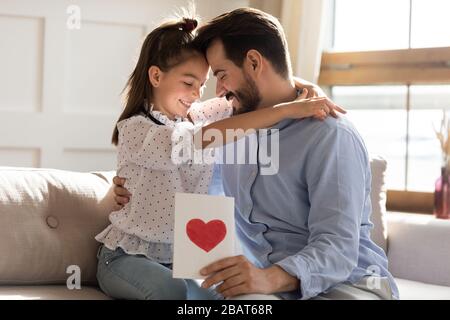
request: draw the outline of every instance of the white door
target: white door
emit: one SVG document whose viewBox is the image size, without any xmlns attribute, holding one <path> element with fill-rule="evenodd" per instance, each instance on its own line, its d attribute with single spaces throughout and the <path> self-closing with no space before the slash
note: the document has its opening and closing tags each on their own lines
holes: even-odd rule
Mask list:
<svg viewBox="0 0 450 320">
<path fill-rule="evenodd" d="M 147 0 L 82 0 L 78 1 L 52 0 L 0 0 L 0 166 L 44 167 L 80 171 L 103 170 L 114 170 L 116 166 L 115 148 L 110 143 L 113 129 L 122 108 L 121 92 L 135 64 L 143 37 L 163 19 L 172 13 L 177 7 L 186 5 L 189 1 L 179 0 L 151 1 Z M 245 5 L 248 1 L 221 1 L 197 0 L 198 12 L 207 19 L 235 7 Z"/>
</svg>

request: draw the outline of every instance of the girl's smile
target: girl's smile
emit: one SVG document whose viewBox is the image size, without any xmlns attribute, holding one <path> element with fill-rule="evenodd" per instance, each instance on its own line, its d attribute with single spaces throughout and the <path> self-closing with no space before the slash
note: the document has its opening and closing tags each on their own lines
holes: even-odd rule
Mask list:
<svg viewBox="0 0 450 320">
<path fill-rule="evenodd" d="M 208 78 L 209 66 L 203 55 L 199 53 L 191 53 L 185 61 L 173 67 L 167 71 L 163 71 L 156 66 L 150 66 L 148 73 L 150 82 L 153 87 L 153 101 L 154 109 L 163 113 L 171 119 L 178 117 L 186 118 L 189 109 L 194 102 L 200 99 L 203 93 L 204 85 Z"/>
</svg>

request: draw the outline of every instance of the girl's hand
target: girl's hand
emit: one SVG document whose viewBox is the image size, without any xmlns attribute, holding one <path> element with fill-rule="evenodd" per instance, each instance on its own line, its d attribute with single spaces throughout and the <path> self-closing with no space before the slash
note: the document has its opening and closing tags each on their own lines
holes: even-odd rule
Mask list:
<svg viewBox="0 0 450 320">
<path fill-rule="evenodd" d="M 332 110 L 336 110 L 340 111 L 333 102 L 326 97 L 305 98 L 308 92 L 303 92 L 295 101 L 283 104 L 283 106 L 287 111 L 287 117 L 292 118 L 299 119 L 309 117 L 313 117 L 320 120 L 324 120 L 331 112 Z"/>
<path fill-rule="evenodd" d="M 296 89 L 302 89 L 302 95 L 306 98 L 327 97 L 323 90 L 318 86 L 312 83 L 297 77 L 293 77 Z M 341 112 L 339 113 L 346 114 L 346 110 L 335 104 L 330 100 L 329 101 L 333 103 L 331 104 L 333 105 L 331 110 L 330 111 L 330 115 L 337 119 L 338 115 L 336 113 L 336 111 Z M 306 95 L 303 94 L 306 89 Z"/>
</svg>

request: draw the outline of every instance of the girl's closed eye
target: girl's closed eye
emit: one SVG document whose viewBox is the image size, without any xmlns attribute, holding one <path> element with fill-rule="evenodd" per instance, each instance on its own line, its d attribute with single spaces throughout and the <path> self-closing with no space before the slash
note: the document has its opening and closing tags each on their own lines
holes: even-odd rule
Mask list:
<svg viewBox="0 0 450 320">
<path fill-rule="evenodd" d="M 193 85 L 193 83 L 183 82 L 186 86 L 192 87 Z"/>
</svg>

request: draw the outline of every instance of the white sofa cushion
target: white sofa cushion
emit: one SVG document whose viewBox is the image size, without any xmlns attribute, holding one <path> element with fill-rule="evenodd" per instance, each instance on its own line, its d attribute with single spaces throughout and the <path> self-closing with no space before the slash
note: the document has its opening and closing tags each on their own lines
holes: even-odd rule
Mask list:
<svg viewBox="0 0 450 320">
<path fill-rule="evenodd" d="M 394 277 L 445 286 L 450 286 L 450 220 L 440 220 L 431 215 L 396 213 L 388 213 L 389 235 L 389 247 L 388 252 L 389 268 Z"/>
<path fill-rule="evenodd" d="M 404 279 L 396 278 L 396 283 L 399 289 L 400 296 L 401 300 L 450 300 L 450 287 L 444 286 L 434 285 L 416 281 L 408 280 Z"/>
<path fill-rule="evenodd" d="M 381 157 L 375 156 L 371 156 L 370 163 L 372 176 L 371 191 L 371 199 L 372 207 L 371 222 L 375 225 L 371 233 L 371 239 L 386 252 L 387 248 L 387 238 L 386 207 L 387 192 L 385 182 L 385 176 L 387 165 L 387 161 Z"/>
<path fill-rule="evenodd" d="M 99 288 L 87 286 L 83 286 L 79 289 L 74 289 L 70 290 L 64 285 L 40 285 L 38 286 L 0 286 L 0 300 L 111 300 L 111 298 L 104 294 Z"/>
</svg>

